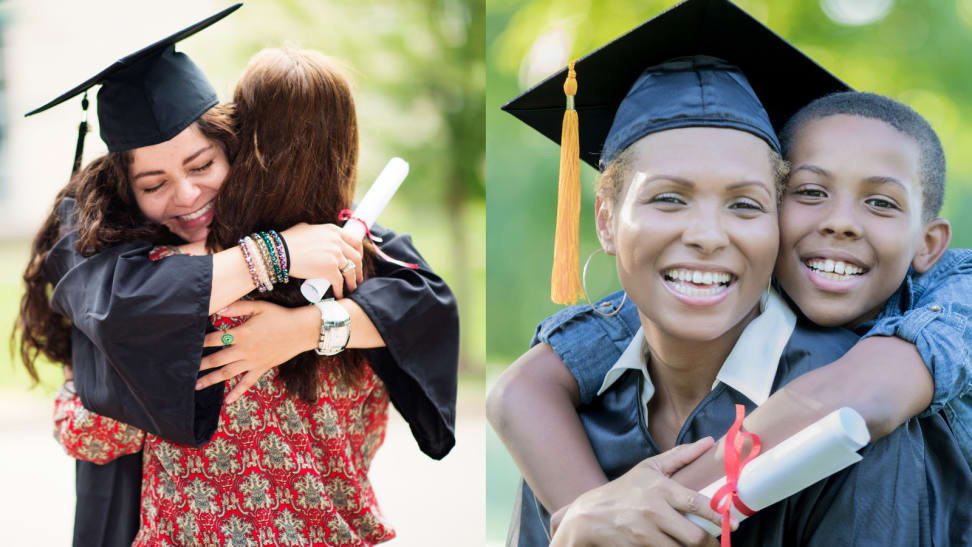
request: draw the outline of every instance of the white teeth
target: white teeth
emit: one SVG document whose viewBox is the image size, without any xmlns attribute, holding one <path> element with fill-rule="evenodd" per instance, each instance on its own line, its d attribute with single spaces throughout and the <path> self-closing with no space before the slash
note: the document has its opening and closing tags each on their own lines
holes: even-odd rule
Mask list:
<svg viewBox="0 0 972 547">
<path fill-rule="evenodd" d="M 805 264 L 811 269 L 822 275 L 829 279 L 840 280 L 845 280 L 853 276 L 863 273 L 863 268 L 838 260 L 814 258 L 806 261 Z"/>
<path fill-rule="evenodd" d="M 727 284 L 731 281 L 732 277 L 730 273 L 724 272 L 701 271 L 682 269 L 671 269 L 663 272 L 664 277 L 671 281 L 681 281 L 677 285 L 687 288 L 693 288 L 684 283 L 692 283 L 696 285 L 715 285 L 716 287 Z M 710 290 L 707 288 L 699 290 Z"/>
<path fill-rule="evenodd" d="M 700 288 L 680 282 L 668 283 L 673 288 L 680 293 L 690 296 L 710 296 L 729 289 L 724 285 L 714 285 L 710 287 Z"/>
<path fill-rule="evenodd" d="M 203 207 L 192 213 L 185 215 L 178 216 L 179 219 L 185 222 L 187 222 L 198 218 L 209 211 L 213 205 L 213 200 L 204 205 Z"/>
</svg>

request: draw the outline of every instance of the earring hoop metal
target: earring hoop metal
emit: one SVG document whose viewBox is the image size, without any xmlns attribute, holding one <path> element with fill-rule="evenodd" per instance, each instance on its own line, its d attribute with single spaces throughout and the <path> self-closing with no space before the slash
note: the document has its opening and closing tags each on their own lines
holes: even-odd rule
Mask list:
<svg viewBox="0 0 972 547">
<path fill-rule="evenodd" d="M 586 276 L 589 264 L 592 258 L 599 252 L 605 252 L 604 249 L 599 247 L 589 255 L 584 265 L 582 272 L 582 287 L 584 292 L 585 298 L 593 311 L 603 317 L 611 317 L 617 315 L 621 310 L 626 302 L 627 296 L 626 292 L 624 293 L 620 305 L 610 313 L 606 313 L 602 312 L 594 305 L 590 299 L 589 293 L 586 287 Z"/>
</svg>

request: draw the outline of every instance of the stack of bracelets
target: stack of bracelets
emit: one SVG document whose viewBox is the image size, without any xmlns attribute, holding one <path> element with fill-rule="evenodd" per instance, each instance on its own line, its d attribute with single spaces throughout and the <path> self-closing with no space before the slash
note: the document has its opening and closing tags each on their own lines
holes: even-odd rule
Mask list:
<svg viewBox="0 0 972 547">
<path fill-rule="evenodd" d="M 287 283 L 289 279 L 289 272 L 288 265 L 289 251 L 283 238 L 274 229 L 266 232 L 253 233 L 239 240 L 239 245 L 254 283 L 260 292 L 272 291 L 274 283 Z"/>
</svg>

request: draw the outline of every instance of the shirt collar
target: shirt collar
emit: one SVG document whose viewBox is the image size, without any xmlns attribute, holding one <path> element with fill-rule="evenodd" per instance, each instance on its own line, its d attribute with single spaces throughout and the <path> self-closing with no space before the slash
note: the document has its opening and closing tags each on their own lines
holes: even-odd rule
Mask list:
<svg viewBox="0 0 972 547">
<path fill-rule="evenodd" d="M 721 368 L 713 385 L 713 390 L 720 381 L 742 394 L 759 406 L 769 397 L 781 355 L 794 329 L 796 322 L 795 314 L 775 290 L 770 289 L 763 294 L 760 303 L 760 314 L 747 325 Z M 648 403 L 655 392 L 643 356 L 644 331 L 640 328 L 616 363 L 607 371 L 598 394 L 600 395 L 614 384 L 628 370 L 640 370 L 644 378 L 641 395 L 643 405 Z"/>
</svg>

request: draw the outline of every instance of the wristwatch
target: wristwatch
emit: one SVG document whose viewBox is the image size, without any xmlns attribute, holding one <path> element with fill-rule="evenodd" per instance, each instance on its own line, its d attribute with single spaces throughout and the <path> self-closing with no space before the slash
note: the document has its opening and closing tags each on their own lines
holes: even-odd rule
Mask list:
<svg viewBox="0 0 972 547">
<path fill-rule="evenodd" d="M 345 349 L 350 339 L 350 316 L 346 309 L 332 298 L 329 298 L 314 304 L 321 313 L 322 321 L 318 346 L 315 350 L 318 355 L 329 356 L 336 355 Z"/>
</svg>

